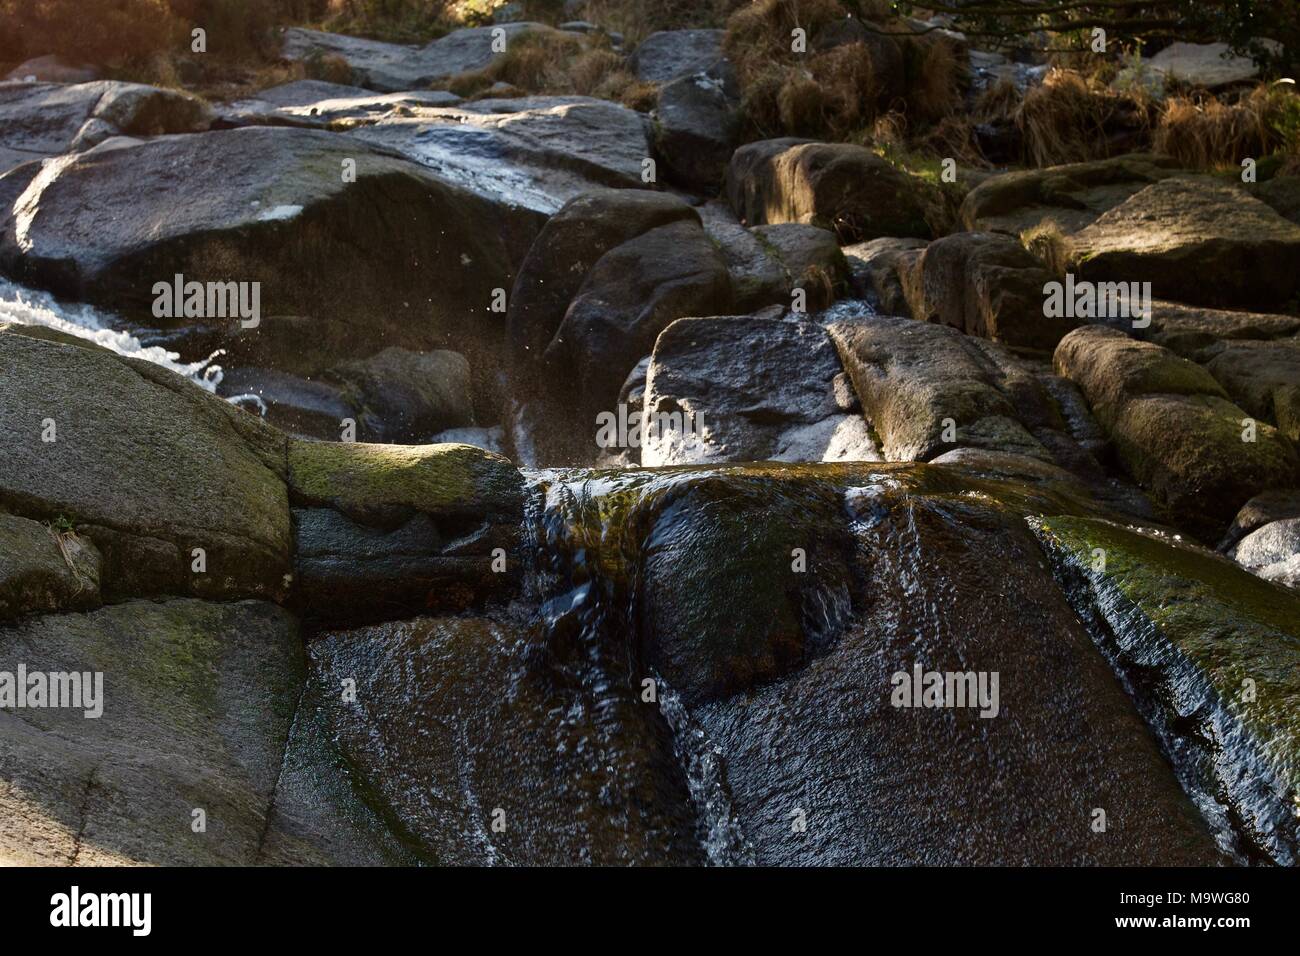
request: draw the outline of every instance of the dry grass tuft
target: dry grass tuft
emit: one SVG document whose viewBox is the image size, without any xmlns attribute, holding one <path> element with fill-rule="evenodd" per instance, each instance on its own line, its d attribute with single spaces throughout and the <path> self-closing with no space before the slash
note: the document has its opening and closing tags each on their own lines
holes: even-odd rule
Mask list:
<svg viewBox="0 0 1300 956">
<path fill-rule="evenodd" d="M 1053 68 L 1041 84 L 1027 91 L 1011 116 L 1024 137 L 1026 159 L 1039 167 L 1104 158 L 1115 152 L 1127 152 L 1139 147 L 1149 130 L 1149 106 L 1128 94 L 1122 94 L 1089 82 L 1076 72 Z"/>
<path fill-rule="evenodd" d="M 1261 84 L 1234 102 L 1224 102 L 1209 94 L 1175 97 L 1167 101 L 1156 129 L 1155 146 L 1158 151 L 1171 156 L 1190 168 L 1207 170 L 1239 166 L 1244 158 L 1260 158 L 1275 151 L 1293 157 L 1300 155 L 1300 97 L 1284 86 Z"/>
<path fill-rule="evenodd" d="M 1049 220 L 1021 233 L 1020 240 L 1023 247 L 1042 263 L 1047 270 L 1057 277 L 1063 277 L 1067 272 L 1070 252 L 1068 239 L 1061 231 L 1057 224 Z"/>
</svg>

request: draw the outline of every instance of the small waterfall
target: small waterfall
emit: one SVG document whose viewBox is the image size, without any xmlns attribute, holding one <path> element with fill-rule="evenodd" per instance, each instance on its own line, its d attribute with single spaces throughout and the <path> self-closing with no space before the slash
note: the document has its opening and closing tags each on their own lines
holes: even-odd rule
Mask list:
<svg viewBox="0 0 1300 956">
<path fill-rule="evenodd" d="M 223 352 L 215 352 L 205 360 L 189 363 L 181 361 L 179 354 L 157 346 L 144 346 L 136 336 L 120 329 L 122 323 L 113 316 L 88 305 L 63 303 L 46 293 L 35 291 L 0 278 L 0 323 L 12 323 L 45 327 L 87 340 L 126 357 L 137 358 L 162 366 L 193 381 L 208 391 L 215 392 L 223 377 L 223 367 L 214 362 Z"/>
</svg>

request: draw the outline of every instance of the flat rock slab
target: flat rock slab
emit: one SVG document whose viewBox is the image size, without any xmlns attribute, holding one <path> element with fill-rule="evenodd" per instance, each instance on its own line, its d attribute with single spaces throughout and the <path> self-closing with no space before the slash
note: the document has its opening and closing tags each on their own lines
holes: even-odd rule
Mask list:
<svg viewBox="0 0 1300 956">
<path fill-rule="evenodd" d="M 568 200 L 594 187 L 649 188 L 642 179 L 643 161 L 652 154 L 641 114 L 607 101 L 585 97 L 530 97 L 520 99 L 482 100 L 445 108 L 411 108 L 408 115 L 390 114 L 354 132 L 358 139 L 401 155 L 436 172 L 439 177 L 492 200 L 552 214 Z"/>
<path fill-rule="evenodd" d="M 250 98 L 223 105 L 216 110 L 216 116 L 222 123 L 233 126 L 250 125 L 284 125 L 328 129 L 332 124 L 370 122 L 403 107 L 441 107 L 455 105 L 461 98 L 447 91 L 415 91 L 395 93 L 378 93 L 362 88 L 314 80 L 300 80 L 264 90 Z"/>
<path fill-rule="evenodd" d="M 302 61 L 326 55 L 342 57 L 353 71 L 354 81 L 366 87 L 384 92 L 394 92 L 423 89 L 435 82 L 465 71 L 483 69 L 497 53 L 492 49 L 495 30 L 503 30 L 506 44 L 530 32 L 551 30 L 540 23 L 518 22 L 492 27 L 475 27 L 455 31 L 422 47 L 396 44 L 300 28 L 285 29 L 282 53 L 287 60 Z"/>
</svg>

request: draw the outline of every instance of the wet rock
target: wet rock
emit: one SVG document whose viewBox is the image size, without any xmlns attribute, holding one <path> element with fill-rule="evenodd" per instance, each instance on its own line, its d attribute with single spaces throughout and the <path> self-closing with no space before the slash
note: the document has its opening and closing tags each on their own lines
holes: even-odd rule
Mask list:
<svg viewBox="0 0 1300 956">
<path fill-rule="evenodd" d="M 1300 779 L 1299 687 L 1300 655 L 1296 621 L 1300 621 L 1300 596 L 1251 575 L 1218 556 L 1101 521 L 1053 518 L 1041 522 L 1037 530 L 1075 607 L 1093 635 L 1133 687 L 1139 709 L 1161 739 L 1184 783 L 1229 848 L 1243 859 L 1293 865 L 1300 859 L 1300 836 L 1294 811 Z M 1094 560 L 1098 547 L 1104 553 L 1104 565 Z"/>
<path fill-rule="evenodd" d="M 10 71 L 3 79 L 11 81 L 74 84 L 90 82 L 100 79 L 100 71 L 93 66 L 73 64 L 56 55 L 46 55 L 27 60 Z"/>
<path fill-rule="evenodd" d="M 843 252 L 849 266 L 858 294 L 864 297 L 874 295 L 883 314 L 911 317 L 910 307 L 907 302 L 900 273 L 910 272 L 927 243 L 922 239 L 886 237 L 844 247 Z"/>
<path fill-rule="evenodd" d="M 1252 441 L 1245 440 L 1247 413 L 1227 400 L 1221 387 L 1206 370 L 1155 345 L 1132 340 L 1119 331 L 1098 326 L 1085 326 L 1065 336 L 1055 354 L 1056 369 L 1078 384 L 1113 441 L 1117 457 L 1127 472 L 1184 526 L 1203 536 L 1217 536 L 1245 501 L 1264 490 L 1293 484 L 1297 474 L 1296 455 L 1274 428 L 1260 421 Z"/>
<path fill-rule="evenodd" d="M 395 345 L 420 350 L 449 347 L 466 354 L 478 376 L 478 400 L 491 403 L 490 375 L 499 360 L 501 325 L 488 321 L 494 288 L 508 288 L 541 217 L 501 198 L 488 201 L 401 159 L 372 150 L 345 136 L 310 130 L 258 127 L 165 138 L 120 148 L 111 143 L 48 166 L 32 180 L 0 226 L 0 264 L 21 281 L 82 301 L 100 302 L 148 321 L 204 330 L 209 338 L 194 347 L 202 358 L 221 345 L 246 354 L 257 350 L 261 336 L 275 336 L 271 319 L 282 315 L 312 317 L 308 344 L 300 333 L 274 339 L 276 346 L 253 363 L 303 374 L 296 357 L 315 341 L 344 341 L 348 350 L 328 363 Z M 247 328 L 228 310 L 201 308 L 202 317 L 153 318 L 158 283 L 174 283 L 177 274 L 188 282 L 257 284 L 263 324 Z M 139 182 L 177 183 L 176 188 L 140 192 Z M 348 163 L 355 164 L 356 182 L 344 182 Z"/>
<path fill-rule="evenodd" d="M 643 416 L 640 464 L 647 466 L 740 461 L 876 460 L 880 457 L 861 414 L 853 414 L 835 388 L 844 371 L 826 330 L 812 323 L 743 316 L 678 319 L 659 336 L 648 368 Z M 655 426 L 645 435 L 647 422 Z"/>
<path fill-rule="evenodd" d="M 653 117 L 655 152 L 662 160 L 670 177 L 688 189 L 705 194 L 715 194 L 719 191 L 735 146 L 738 132 L 740 95 L 733 71 L 724 59 L 707 70 L 684 75 L 666 84 L 660 91 Z"/>
<path fill-rule="evenodd" d="M 1290 222 L 1240 188 L 1207 177 L 1166 179 L 1153 184 L 1111 209 L 1068 239 L 1070 269 L 1085 281 L 1150 282 L 1155 296 L 1199 305 L 1270 310 L 1283 306 L 1300 291 L 1300 226 Z M 1266 261 L 1274 265 L 1261 271 L 1256 264 Z"/>
<path fill-rule="evenodd" d="M 649 188 L 643 177 L 643 161 L 651 154 L 648 132 L 641 114 L 615 103 L 590 97 L 570 96 L 480 100 L 451 107 L 412 107 L 387 114 L 372 124 L 359 126 L 354 135 L 370 144 L 398 153 L 492 202 L 518 205 L 548 215 L 557 211 L 565 202 L 596 187 Z"/>
<path fill-rule="evenodd" d="M 889 461 L 926 461 L 960 445 L 1006 451 L 1050 461 L 1052 456 L 1020 420 L 1010 380 L 1015 376 L 999 366 L 996 347 L 943 327 L 901 318 L 879 317 L 833 322 L 828 329 L 863 406 L 863 413 L 879 438 L 884 458 Z"/>
<path fill-rule="evenodd" d="M 1294 444 L 1300 445 L 1300 340 L 1273 342 L 1237 342 L 1227 345 L 1207 363 L 1206 367 L 1233 400 L 1250 414 L 1276 426 L 1281 434 Z"/>
<path fill-rule="evenodd" d="M 141 360 L 126 359 L 86 342 L 38 327 L 0 326 L 0 436 L 7 451 L 5 468 L 0 473 L 0 506 L 34 520 L 66 523 L 91 540 L 102 555 L 101 585 L 106 597 L 170 594 L 225 599 L 283 594 L 289 566 L 289 513 L 284 481 L 284 437 L 181 376 Z M 204 549 L 205 570 L 194 571 L 194 548 Z"/>
<path fill-rule="evenodd" d="M 962 233 L 939 239 L 929 245 L 915 262 L 915 275 L 903 286 L 913 318 L 953 327 L 966 333 L 1012 346 L 1049 350 L 1063 337 L 1078 321 L 1044 315 L 1045 287 L 1054 277 L 1013 238 L 995 233 Z"/>
<path fill-rule="evenodd" d="M 565 383 L 564 420 L 578 438 L 579 444 L 594 444 L 598 413 L 610 410 L 629 371 L 652 349 L 660 331 L 682 316 L 727 314 L 732 290 L 725 264 L 697 222 L 682 220 L 651 230 L 606 252 L 586 275 L 544 357 L 553 381 Z"/>
<path fill-rule="evenodd" d="M 395 92 L 427 88 L 435 82 L 462 72 L 481 69 L 489 63 L 495 54 L 492 48 L 494 29 L 504 30 L 507 44 L 529 33 L 550 31 L 543 24 L 520 22 L 493 27 L 476 27 L 457 30 L 422 47 L 402 45 L 294 27 L 284 30 L 282 56 L 291 61 L 311 62 L 326 56 L 340 56 L 352 71 L 353 81 L 363 86 L 383 92 Z"/>
<path fill-rule="evenodd" d="M 100 604 L 99 581 L 101 557 L 93 544 L 69 531 L 58 531 L 48 526 L 19 516 L 0 513 L 0 622 L 27 615 L 63 610 L 82 610 Z"/>
<path fill-rule="evenodd" d="M 1101 214 L 1123 202 L 1151 184 L 1180 173 L 1177 162 L 1164 157 L 1135 154 L 1105 160 L 1014 172 L 992 177 L 974 188 L 962 202 L 961 218 L 966 230 L 1003 232 L 1016 236 L 1036 226 L 1053 227 L 1064 235 L 1075 233 L 1097 219 Z"/>
<path fill-rule="evenodd" d="M 844 244 L 886 236 L 930 238 L 932 231 L 926 219 L 927 185 L 902 172 L 865 147 L 786 138 L 761 141 L 743 146 L 733 154 L 727 177 L 727 196 L 734 210 L 746 225 L 800 221 L 833 230 Z"/>
<path fill-rule="evenodd" d="M 708 29 L 660 31 L 650 34 L 637 47 L 630 60 L 630 67 L 640 81 L 665 84 L 680 77 L 706 70 L 722 58 L 723 30 Z"/>
<path fill-rule="evenodd" d="M 0 83 L 0 173 L 27 161 L 60 155 L 76 148 L 87 148 L 113 135 L 155 135 L 165 133 L 187 133 L 206 128 L 211 115 L 200 99 L 182 92 L 117 81 L 98 81 L 71 85 L 56 83 Z"/>
<path fill-rule="evenodd" d="M 544 670 L 522 665 L 522 635 L 514 622 L 477 618 L 426 618 L 324 636 L 310 646 L 312 669 L 324 687 L 336 688 L 345 676 L 357 681 L 356 703 L 343 703 L 336 692 L 326 696 L 331 729 L 352 772 L 387 818 L 395 820 L 404 842 L 425 862 L 445 865 L 680 864 L 704 862 L 684 774 L 673 756 L 671 737 L 653 704 L 642 704 L 627 687 L 605 687 L 599 702 Z"/>
<path fill-rule="evenodd" d="M 0 669 L 13 674 L 21 662 L 29 672 L 101 673 L 100 718 L 87 719 L 84 708 L 7 708 L 0 715 L 0 858 L 12 863 L 58 865 L 158 864 L 163 865 L 256 864 L 304 674 L 303 654 L 295 623 L 285 611 L 261 602 L 221 604 L 184 599 L 161 602 L 127 602 L 84 614 L 59 614 L 0 630 Z M 205 810 L 206 833 L 192 830 L 194 808 Z"/>
<path fill-rule="evenodd" d="M 331 379 L 344 385 L 359 411 L 364 433 L 369 440 L 393 443 L 422 442 L 438 431 L 472 425 L 474 421 L 469 363 L 461 354 L 449 351 L 417 353 L 397 348 L 388 348 L 368 358 L 339 364 L 327 373 Z"/>
</svg>

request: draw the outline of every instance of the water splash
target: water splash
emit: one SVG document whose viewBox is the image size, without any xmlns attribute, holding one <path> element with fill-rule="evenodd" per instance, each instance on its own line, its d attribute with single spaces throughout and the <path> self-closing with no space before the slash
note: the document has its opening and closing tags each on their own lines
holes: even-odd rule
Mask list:
<svg viewBox="0 0 1300 956">
<path fill-rule="evenodd" d="M 215 393 L 223 377 L 223 368 L 214 361 L 225 352 L 218 350 L 204 360 L 190 363 L 181 362 L 179 354 L 157 346 L 145 346 L 133 334 L 113 327 L 119 324 L 114 317 L 85 304 L 63 304 L 47 293 L 29 289 L 0 278 L 0 324 L 11 323 L 45 327 L 90 341 L 123 356 L 142 359 L 165 368 L 193 381 L 208 391 Z"/>
</svg>

